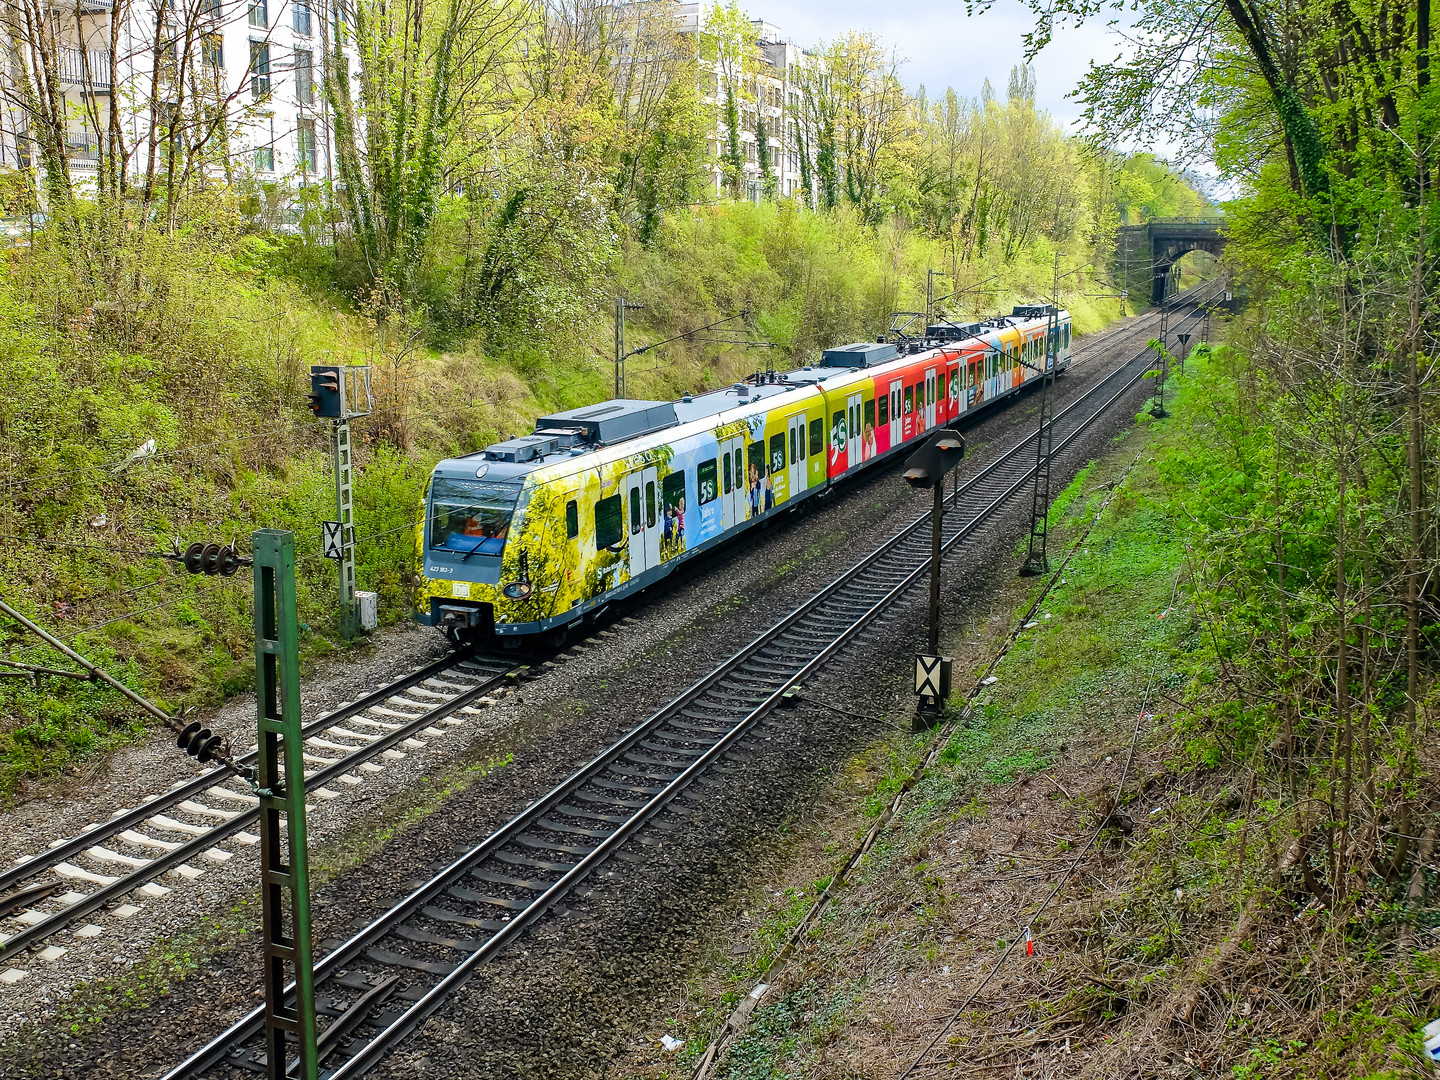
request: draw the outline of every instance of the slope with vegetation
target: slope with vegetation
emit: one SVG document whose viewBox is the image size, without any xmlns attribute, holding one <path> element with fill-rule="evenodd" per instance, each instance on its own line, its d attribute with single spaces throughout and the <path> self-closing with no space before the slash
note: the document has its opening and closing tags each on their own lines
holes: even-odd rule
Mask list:
<svg viewBox="0 0 1440 1080">
<path fill-rule="evenodd" d="M 1054 599 L 1054 618 L 1011 658 L 989 702 L 861 889 L 821 937 L 815 978 L 795 983 L 729 1063 L 730 1076 L 765 1075 L 783 1062 L 861 1061 L 898 1074 L 938 1033 L 929 1061 L 1001 1069 L 1039 1062 L 1051 1076 L 1427 1076 L 1419 1031 L 1440 1013 L 1440 906 L 1436 626 L 1440 626 L 1437 438 L 1437 93 L 1431 78 L 1430 2 L 1223 3 L 1034 2 L 1033 50 L 1044 46 L 1061 22 L 1126 10 L 1137 47 L 1113 63 L 1094 65 L 1079 89 L 1093 133 L 1105 141 L 1162 135 L 1217 165 L 1233 190 L 1226 256 L 1252 303 L 1229 328 L 1228 343 L 1187 371 L 1176 413 L 1153 433 L 1125 499 Z M 1034 959 L 1021 950 L 985 984 L 1006 945 L 1033 922 L 1040 944 Z M 1138 734 L 1134 773 L 1119 783 L 1132 732 Z M 857 1017 L 856 1031 L 837 1034 L 836 1013 Z"/>
</svg>

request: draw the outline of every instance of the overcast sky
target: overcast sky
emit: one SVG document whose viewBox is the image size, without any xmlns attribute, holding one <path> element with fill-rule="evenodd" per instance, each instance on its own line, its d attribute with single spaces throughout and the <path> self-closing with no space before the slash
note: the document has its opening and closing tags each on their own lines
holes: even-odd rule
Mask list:
<svg viewBox="0 0 1440 1080">
<path fill-rule="evenodd" d="M 906 61 L 900 72 L 911 91 L 923 83 L 932 99 L 951 86 L 963 97 L 976 97 L 988 76 L 998 96 L 1004 95 L 1011 67 L 1022 61 L 1023 36 L 1033 24 L 1032 14 L 1017 0 L 998 0 L 988 13 L 967 18 L 964 0 L 909 0 L 885 3 L 865 0 L 742 0 L 740 7 L 752 17 L 776 25 L 787 38 L 804 47 L 831 40 L 848 29 L 873 30 Z M 1105 14 L 1080 29 L 1062 28 L 1052 43 L 1036 58 L 1037 103 L 1071 131 L 1080 111 L 1078 104 L 1066 98 L 1093 59 L 1109 61 L 1121 50 L 1121 40 L 1107 31 Z"/>
</svg>

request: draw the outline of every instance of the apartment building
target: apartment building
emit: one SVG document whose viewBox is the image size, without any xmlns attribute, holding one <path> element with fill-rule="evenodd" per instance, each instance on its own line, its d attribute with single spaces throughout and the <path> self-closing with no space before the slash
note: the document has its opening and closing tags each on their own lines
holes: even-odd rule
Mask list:
<svg viewBox="0 0 1440 1080">
<path fill-rule="evenodd" d="M 172 108 L 179 99 L 182 117 L 224 108 L 225 124 L 208 145 L 216 171 L 223 167 L 233 175 L 249 171 L 260 178 L 301 184 L 334 177 L 332 127 L 319 82 L 324 48 L 347 26 L 346 0 L 131 0 L 117 28 L 111 0 L 82 0 L 78 19 L 74 8 L 54 13 L 53 31 L 61 46 L 48 64 L 68 112 L 66 143 L 73 180 L 83 187 L 93 177 L 100 150 L 96 127 L 105 132 L 116 109 L 128 145 L 138 148 L 135 158 L 145 158 L 155 92 Z M 12 91 L 0 114 L 0 167 L 30 164 L 33 153 L 31 122 Z M 17 43 L 9 56 L 11 87 L 17 86 L 16 68 L 40 61 L 20 54 L 24 42 Z M 177 73 L 187 71 L 185 95 L 176 94 Z M 131 160 L 131 174 L 143 166 L 143 160 Z"/>
<path fill-rule="evenodd" d="M 755 74 L 746 77 L 746 85 L 737 89 L 740 137 L 748 198 L 758 199 L 763 189 L 758 158 L 757 122 L 763 118 L 771 157 L 771 167 L 780 195 L 791 196 L 801 189 L 800 152 L 793 119 L 800 106 L 799 74 L 819 60 L 784 37 L 778 27 L 756 19 L 757 40 L 754 61 Z M 712 177 L 717 195 L 725 193 L 724 170 L 721 161 L 729 137 L 724 118 L 725 80 L 714 64 L 702 60 L 701 92 L 706 103 L 716 107 L 716 129 L 711 141 Z M 682 33 L 700 33 L 708 5 L 701 3 L 676 3 L 677 15 Z"/>
</svg>

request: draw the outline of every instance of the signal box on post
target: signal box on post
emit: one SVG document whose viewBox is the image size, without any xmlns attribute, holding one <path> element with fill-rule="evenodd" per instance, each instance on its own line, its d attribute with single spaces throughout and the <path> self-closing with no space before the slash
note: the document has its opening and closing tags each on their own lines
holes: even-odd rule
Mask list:
<svg viewBox="0 0 1440 1080">
<path fill-rule="evenodd" d="M 312 365 L 311 370 L 311 388 L 308 399 L 310 409 L 317 417 L 337 420 L 366 415 L 373 411 L 368 366 Z"/>
</svg>

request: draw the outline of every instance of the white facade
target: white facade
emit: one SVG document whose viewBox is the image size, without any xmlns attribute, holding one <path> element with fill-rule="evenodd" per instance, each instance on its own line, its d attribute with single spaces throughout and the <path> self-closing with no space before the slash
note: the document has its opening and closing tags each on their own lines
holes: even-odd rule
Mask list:
<svg viewBox="0 0 1440 1080">
<path fill-rule="evenodd" d="M 789 197 L 801 192 L 800 148 L 794 129 L 801 99 L 799 73 L 819 62 L 814 56 L 785 39 L 778 28 L 760 20 L 753 21 L 758 37 L 754 59 L 755 74 L 746 77 L 747 86 L 736 88 L 740 138 L 748 198 L 757 199 L 762 189 L 757 149 L 757 121 L 763 117 L 771 156 L 771 167 L 780 195 Z M 729 138 L 724 116 L 725 94 L 724 79 L 713 64 L 703 60 L 700 90 L 704 101 L 716 109 L 716 129 L 709 148 L 715 163 L 711 172 L 717 195 L 725 190 L 723 157 Z M 677 3 L 677 13 L 682 33 L 697 33 L 702 29 L 705 7 L 702 3 Z"/>
<path fill-rule="evenodd" d="M 205 148 L 213 161 L 208 170 L 301 184 L 334 178 L 332 123 L 320 85 L 323 54 L 337 32 L 346 33 L 339 0 L 158 0 L 165 5 L 161 32 L 160 99 L 175 102 L 175 72 L 190 40 L 185 94 L 181 98 L 181 113 L 191 125 L 198 102 L 213 113 L 223 106 L 227 120 Z M 156 63 L 156 0 L 133 0 L 124 23 L 118 28 L 115 71 L 110 71 L 111 6 L 109 0 L 84 0 L 83 43 L 73 13 L 54 22 L 61 45 L 54 67 L 69 110 L 67 146 L 72 178 L 83 185 L 93 173 L 100 151 L 96 128 L 107 130 L 111 108 L 118 110 L 127 148 L 133 150 L 129 168 L 132 178 L 144 172 L 148 155 Z M 30 122 L 11 94 L 4 116 L 0 166 L 13 167 L 30 162 Z"/>
</svg>

